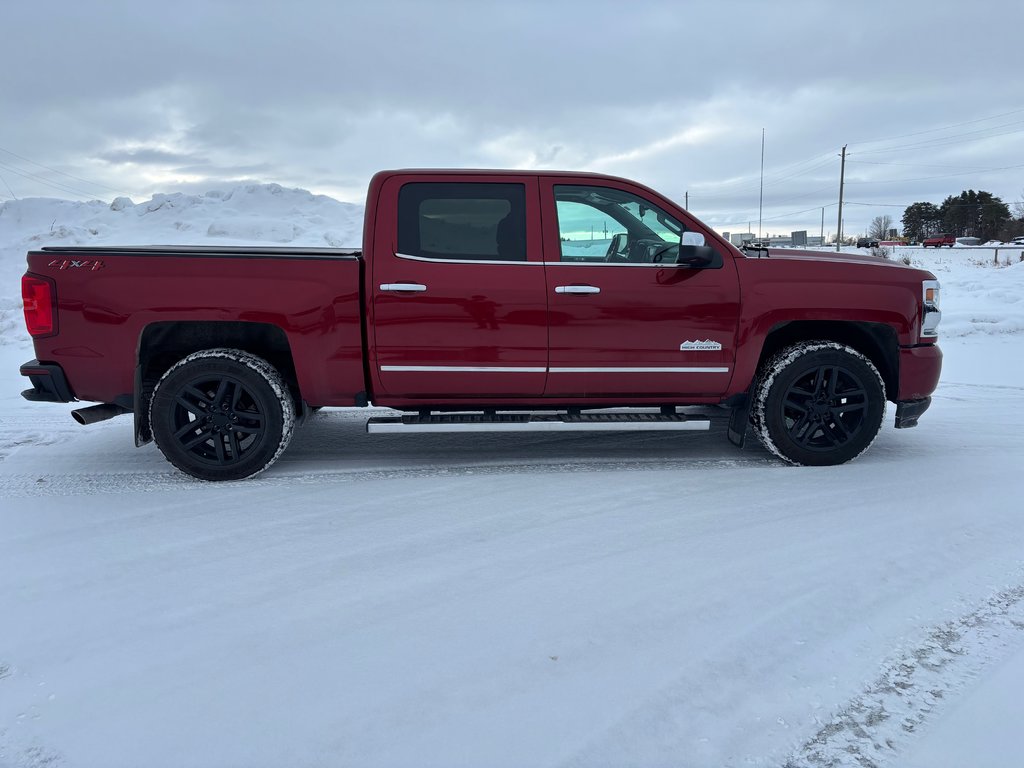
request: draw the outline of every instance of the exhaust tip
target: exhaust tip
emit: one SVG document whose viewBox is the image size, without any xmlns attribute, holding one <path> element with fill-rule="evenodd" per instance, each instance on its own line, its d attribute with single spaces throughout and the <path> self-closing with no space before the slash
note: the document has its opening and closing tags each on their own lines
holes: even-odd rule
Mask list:
<svg viewBox="0 0 1024 768">
<path fill-rule="evenodd" d="M 74 420 L 81 425 L 88 425 L 112 418 L 119 415 L 132 412 L 130 410 L 121 406 L 114 404 L 99 404 L 94 406 L 73 410 L 71 414 Z"/>
</svg>

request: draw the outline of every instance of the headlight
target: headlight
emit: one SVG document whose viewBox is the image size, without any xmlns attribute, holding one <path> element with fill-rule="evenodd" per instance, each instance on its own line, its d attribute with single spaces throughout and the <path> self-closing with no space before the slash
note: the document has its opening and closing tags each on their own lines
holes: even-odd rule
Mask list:
<svg viewBox="0 0 1024 768">
<path fill-rule="evenodd" d="M 938 335 L 937 328 L 941 319 L 940 302 L 940 286 L 938 280 L 923 280 L 922 285 L 923 290 L 921 338 L 934 338 Z"/>
</svg>

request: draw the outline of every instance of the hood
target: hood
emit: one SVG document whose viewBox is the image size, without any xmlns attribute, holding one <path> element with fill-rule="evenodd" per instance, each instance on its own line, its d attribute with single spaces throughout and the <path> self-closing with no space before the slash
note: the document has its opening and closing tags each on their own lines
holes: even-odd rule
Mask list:
<svg viewBox="0 0 1024 768">
<path fill-rule="evenodd" d="M 818 251 L 787 249 L 770 249 L 768 256 L 757 256 L 755 252 L 744 255 L 748 258 L 787 261 L 808 262 L 806 261 L 845 264 L 867 264 L 885 267 L 904 268 L 910 268 L 900 262 L 866 254 L 829 251 Z"/>
</svg>

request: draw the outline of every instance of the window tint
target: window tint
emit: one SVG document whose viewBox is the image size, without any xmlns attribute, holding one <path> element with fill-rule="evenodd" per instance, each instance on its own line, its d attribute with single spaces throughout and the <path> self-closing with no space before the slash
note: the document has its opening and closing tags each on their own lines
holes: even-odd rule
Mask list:
<svg viewBox="0 0 1024 768">
<path fill-rule="evenodd" d="M 659 207 L 631 193 L 609 187 L 576 185 L 556 185 L 554 189 L 560 234 L 562 261 L 621 263 L 661 263 L 675 261 L 685 225 Z"/>
<path fill-rule="evenodd" d="M 405 184 L 399 192 L 398 209 L 398 251 L 403 254 L 442 259 L 526 261 L 525 188 L 522 184 L 476 183 L 418 183 Z"/>
</svg>

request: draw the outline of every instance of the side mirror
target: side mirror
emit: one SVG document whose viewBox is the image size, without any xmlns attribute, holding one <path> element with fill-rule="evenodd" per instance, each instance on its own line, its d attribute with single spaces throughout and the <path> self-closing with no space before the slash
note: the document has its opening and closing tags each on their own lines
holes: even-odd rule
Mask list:
<svg viewBox="0 0 1024 768">
<path fill-rule="evenodd" d="M 704 246 L 706 243 L 704 235 L 700 233 L 690 231 L 682 232 L 681 239 L 681 245 L 686 246 Z"/>
<path fill-rule="evenodd" d="M 688 268 L 699 269 L 719 266 L 721 261 L 717 251 L 712 247 L 705 245 L 696 245 L 680 244 L 676 264 Z"/>
<path fill-rule="evenodd" d="M 612 235 L 609 251 L 609 255 L 620 255 L 625 252 L 628 244 L 628 234 L 624 232 L 622 233 L 617 233 Z"/>
</svg>

